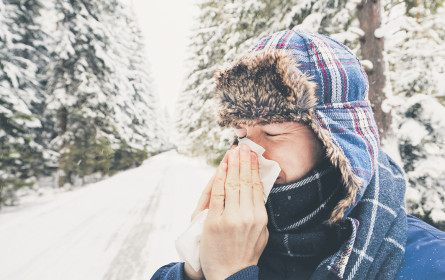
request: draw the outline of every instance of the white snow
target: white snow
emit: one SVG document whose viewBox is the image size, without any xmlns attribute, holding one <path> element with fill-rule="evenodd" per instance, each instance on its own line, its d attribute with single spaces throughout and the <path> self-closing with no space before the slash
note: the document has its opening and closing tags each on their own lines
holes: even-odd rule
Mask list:
<svg viewBox="0 0 445 280">
<path fill-rule="evenodd" d="M 179 155 L 173 150 L 148 159 L 142 166 L 119 174 L 100 182 L 66 192 L 55 192 L 24 203 L 20 207 L 3 209 L 0 213 L 0 279 L 16 280 L 39 279 L 51 280 L 106 279 L 149 279 L 156 270 L 161 266 L 178 260 L 174 245 L 175 240 L 188 224 L 192 213 L 202 191 L 215 170 L 200 158 L 189 158 Z"/>
<path fill-rule="evenodd" d="M 375 37 L 381 39 L 379 38 L 384 38 L 385 34 L 385 30 L 382 28 L 377 28 L 374 33 L 374 35 Z"/>
<path fill-rule="evenodd" d="M 313 32 L 317 32 L 321 24 L 322 18 L 323 20 L 324 15 L 320 13 L 312 13 L 306 17 L 302 23 L 297 27 L 305 30 L 311 31 Z"/>
<path fill-rule="evenodd" d="M 361 64 L 362 64 L 365 70 L 370 71 L 373 69 L 373 63 L 369 60 L 363 60 L 365 59 L 361 60 Z"/>
<path fill-rule="evenodd" d="M 406 122 L 401 125 L 398 132 L 399 138 L 404 139 L 410 139 L 412 144 L 412 145 L 416 146 L 421 144 L 422 140 L 430 133 L 425 129 L 426 128 L 417 121 L 413 119 L 408 119 Z M 415 132 L 417 133 L 412 133 Z"/>
</svg>

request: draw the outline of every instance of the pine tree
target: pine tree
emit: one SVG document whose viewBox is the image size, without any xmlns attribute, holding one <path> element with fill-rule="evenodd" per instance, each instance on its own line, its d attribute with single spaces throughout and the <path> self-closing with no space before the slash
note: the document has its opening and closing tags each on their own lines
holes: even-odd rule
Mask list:
<svg viewBox="0 0 445 280">
<path fill-rule="evenodd" d="M 128 6 L 116 3 L 115 8 L 120 17 L 116 17 L 110 18 L 110 25 L 113 29 L 109 31 L 116 36 L 115 53 L 117 62 L 117 56 L 122 59 L 119 61 L 120 67 L 116 67 L 116 78 L 121 77 L 125 77 L 126 89 L 128 93 L 126 97 L 124 114 L 127 114 L 131 122 L 121 124 L 122 135 L 130 135 L 133 137 L 124 140 L 131 146 L 138 148 L 144 146 L 149 154 L 154 154 L 162 150 L 166 140 L 165 132 L 161 132 L 162 122 L 162 117 L 160 113 L 158 97 L 152 84 L 152 79 L 149 73 L 149 66 L 146 59 L 142 33 L 135 20 L 135 15 L 132 9 Z M 133 130 L 131 134 L 123 132 L 129 129 Z"/>
<path fill-rule="evenodd" d="M 385 28 L 381 31 L 385 37 L 389 69 L 389 76 L 394 96 L 389 103 L 392 107 L 394 112 L 394 120 L 401 158 L 408 182 L 407 195 L 407 207 L 408 211 L 440 227 L 445 230 L 445 204 L 445 188 L 443 184 L 445 177 L 445 173 L 442 162 L 445 157 L 445 124 L 442 119 L 445 114 L 445 71 L 445 52 L 443 48 L 445 37 L 445 10 L 443 6 L 444 0 L 434 1 L 387 1 L 385 5 Z"/>
<path fill-rule="evenodd" d="M 44 97 L 41 83 L 37 76 L 43 64 L 47 62 L 46 51 L 43 41 L 45 36 L 36 20 L 42 7 L 41 2 L 37 0 L 24 2 L 12 0 L 6 1 L 1 0 L 0 5 L 0 144 L 0 204 L 1 204 L 2 189 L 15 190 L 23 186 L 33 186 L 36 177 L 46 172 L 44 161 L 50 153 L 42 146 L 38 138 L 42 125 L 39 116 L 41 112 Z"/>
<path fill-rule="evenodd" d="M 433 95 L 441 101 L 445 100 L 445 93 L 443 85 L 443 77 L 445 57 L 445 52 L 443 49 L 443 41 L 445 37 L 445 20 L 443 16 L 445 12 L 443 6 L 444 0 L 438 0 L 436 1 L 423 2 L 411 1 L 388 1 L 385 6 L 386 14 L 386 19 L 385 28 L 383 34 L 388 42 L 387 50 L 388 54 L 391 73 L 403 73 L 403 80 L 397 75 L 391 75 L 391 82 L 394 90 L 394 94 L 398 95 L 402 93 L 407 96 L 412 96 L 418 93 Z"/>
<path fill-rule="evenodd" d="M 52 142 L 60 152 L 59 168 L 61 175 L 60 186 L 66 182 L 72 183 L 76 177 L 82 178 L 89 174 L 98 172 L 108 174 L 140 164 L 150 154 L 158 152 L 164 140 L 161 135 L 154 137 L 159 126 L 157 122 L 159 115 L 155 113 L 156 99 L 150 85 L 150 79 L 145 71 L 146 63 L 143 54 L 140 33 L 132 20 L 132 16 L 120 1 L 89 1 L 79 0 L 63 1 L 56 1 L 56 10 L 60 13 L 57 25 L 57 46 L 53 53 L 53 61 L 48 70 L 49 75 L 47 86 L 50 96 L 47 101 L 48 115 L 53 117 L 52 122 L 57 126 L 57 136 Z"/>
<path fill-rule="evenodd" d="M 60 185 L 73 180 L 72 176 L 77 175 L 82 176 L 94 172 L 95 164 L 99 169 L 106 169 L 111 167 L 106 157 L 111 153 L 109 137 L 113 134 L 112 128 L 108 121 L 107 116 L 110 109 L 107 100 L 110 94 L 106 91 L 107 68 L 105 64 L 106 44 L 105 34 L 97 16 L 98 11 L 96 6 L 76 0 L 72 1 L 56 1 L 55 7 L 58 12 L 58 18 L 56 34 L 57 48 L 52 51 L 52 62 L 48 68 L 48 75 L 47 91 L 49 95 L 46 101 L 48 119 L 52 121 L 57 128 L 57 136 L 53 141 L 53 148 L 60 151 L 59 168 L 63 173 L 60 181 Z M 101 153 L 97 152 L 99 146 Z M 94 161 L 93 165 L 90 161 Z"/>
</svg>

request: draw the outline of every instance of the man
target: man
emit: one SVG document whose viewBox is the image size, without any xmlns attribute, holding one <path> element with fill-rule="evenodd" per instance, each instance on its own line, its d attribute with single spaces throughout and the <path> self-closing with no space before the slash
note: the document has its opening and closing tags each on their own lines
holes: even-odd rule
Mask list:
<svg viewBox="0 0 445 280">
<path fill-rule="evenodd" d="M 209 214 L 206 220 L 200 246 L 201 272 L 196 272 L 187 264 L 173 263 L 160 268 L 152 279 L 284 279 L 445 279 L 445 234 L 417 219 L 406 215 L 404 203 L 405 183 L 403 172 L 392 159 L 381 150 L 376 126 L 368 97 L 368 80 L 360 62 L 348 48 L 326 36 L 298 30 L 289 30 L 276 33 L 262 39 L 247 53 L 216 73 L 216 95 L 220 104 L 219 124 L 224 127 L 233 127 L 239 138 L 246 137 L 265 148 L 264 157 L 278 162 L 282 170 L 264 206 L 259 197 L 261 190 L 258 173 L 258 162 L 246 146 L 228 152 L 200 200 L 196 212 L 208 207 Z"/>
</svg>

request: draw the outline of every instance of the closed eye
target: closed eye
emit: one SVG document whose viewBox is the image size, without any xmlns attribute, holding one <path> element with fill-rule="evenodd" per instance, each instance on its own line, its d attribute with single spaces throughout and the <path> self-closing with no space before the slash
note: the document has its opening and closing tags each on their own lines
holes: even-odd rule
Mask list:
<svg viewBox="0 0 445 280">
<path fill-rule="evenodd" d="M 268 136 L 272 136 L 271 137 L 280 135 L 281 134 L 276 134 L 264 133 Z"/>
<path fill-rule="evenodd" d="M 266 135 L 272 137 L 282 135 L 280 134 L 275 134 L 265 133 Z M 246 137 L 247 136 L 241 136 L 243 137 L 238 136 L 238 139 L 242 139 Z"/>
</svg>

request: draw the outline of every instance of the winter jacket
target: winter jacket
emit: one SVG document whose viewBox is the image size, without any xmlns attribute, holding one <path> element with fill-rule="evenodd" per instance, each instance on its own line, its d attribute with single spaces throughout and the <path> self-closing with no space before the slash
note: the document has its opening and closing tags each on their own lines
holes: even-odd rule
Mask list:
<svg viewBox="0 0 445 280">
<path fill-rule="evenodd" d="M 396 279 L 405 280 L 437 280 L 445 279 L 445 232 L 439 230 L 411 215 L 407 215 L 408 229 L 408 236 L 403 263 Z M 184 280 L 184 263 L 171 263 L 158 269 L 150 280 Z M 234 274 L 226 279 L 231 280 L 244 280 L 258 279 L 259 270 L 259 266 L 251 266 Z M 295 279 L 290 275 L 287 279 Z M 271 280 L 277 280 L 282 278 L 276 278 Z"/>
</svg>

